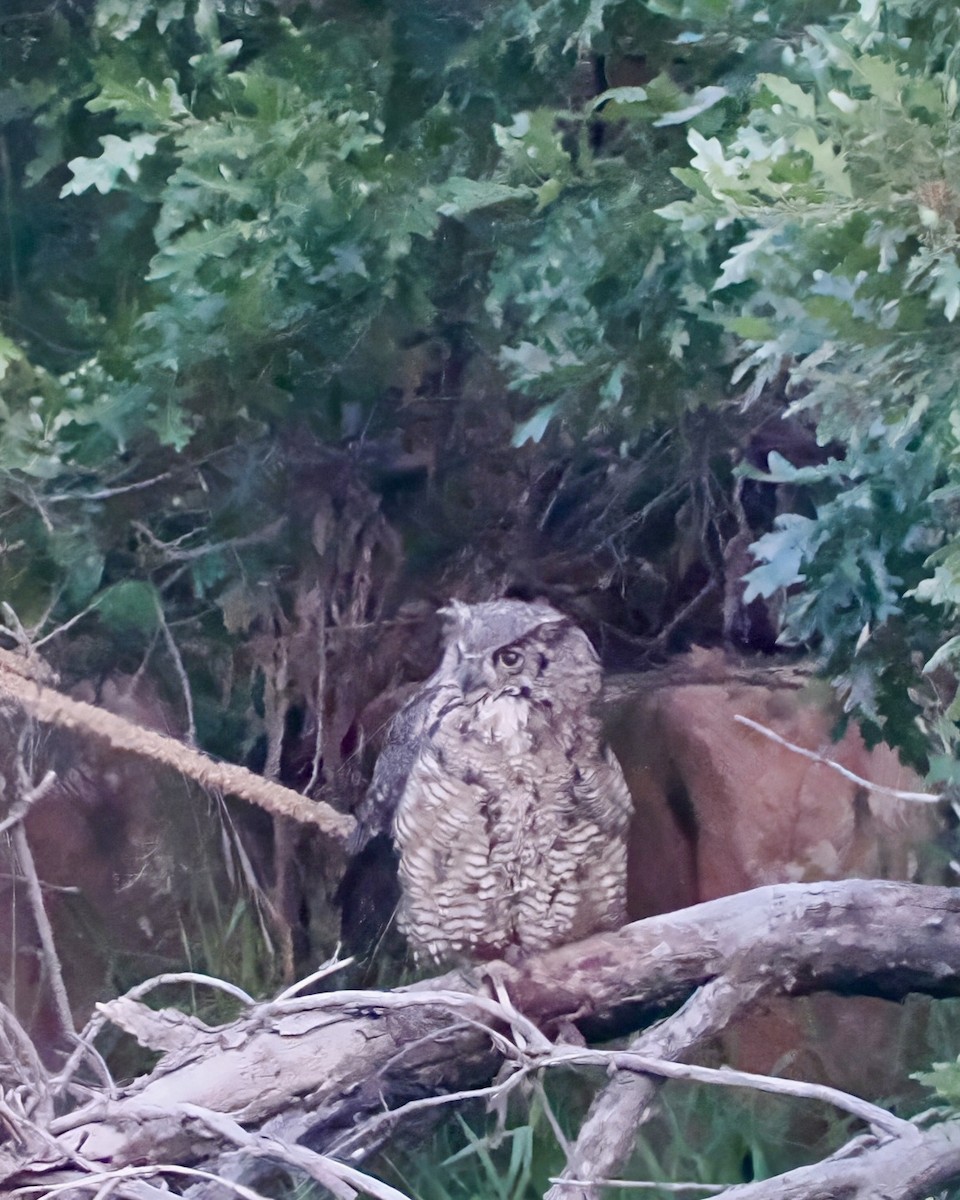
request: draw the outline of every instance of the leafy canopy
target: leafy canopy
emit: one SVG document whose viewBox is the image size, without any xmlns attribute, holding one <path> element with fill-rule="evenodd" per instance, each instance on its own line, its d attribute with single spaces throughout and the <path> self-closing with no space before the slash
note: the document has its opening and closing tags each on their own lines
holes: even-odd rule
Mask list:
<svg viewBox="0 0 960 1200">
<path fill-rule="evenodd" d="M 542 438 L 551 422 L 608 435 L 623 457 L 702 406 L 756 405 L 783 393 L 791 415 L 813 424 L 824 455 L 813 467 L 775 456 L 743 471 L 794 500 L 756 544 L 747 598 L 790 590 L 786 637 L 819 650 L 851 713 L 951 779 L 960 718 L 953 679 L 960 650 L 960 488 L 954 366 L 959 308 L 958 9 L 943 0 L 724 0 L 495 0 L 491 3 L 241 4 L 236 0 L 101 0 L 93 5 L 16 6 L 2 32 L 5 82 L 0 97 L 6 252 L 0 280 L 0 481 L 5 507 L 0 592 L 27 624 L 44 630 L 89 608 L 76 654 L 115 654 L 118 630 L 132 670 L 158 635 L 160 616 L 178 626 L 204 738 L 236 754 L 252 695 L 236 678 L 225 705 L 212 670 L 273 606 L 290 610 L 281 581 L 303 547 L 288 527 L 290 449 L 307 436 L 331 447 L 389 440 L 406 420 L 402 378 L 410 347 L 433 338 L 451 359 L 494 361 L 513 392 L 514 442 Z"/>
</svg>

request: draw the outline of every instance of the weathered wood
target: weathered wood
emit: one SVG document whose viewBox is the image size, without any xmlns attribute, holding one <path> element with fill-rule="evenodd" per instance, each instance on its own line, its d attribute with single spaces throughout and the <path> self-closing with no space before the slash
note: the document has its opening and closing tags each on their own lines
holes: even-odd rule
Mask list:
<svg viewBox="0 0 960 1200">
<path fill-rule="evenodd" d="M 74 1152 L 93 1164 L 199 1162 L 226 1149 L 211 1122 L 197 1119 L 196 1109 L 225 1114 L 246 1129 L 294 1129 L 303 1143 L 359 1161 L 391 1128 L 383 1113 L 413 1098 L 480 1086 L 490 1080 L 502 1059 L 502 1047 L 479 1026 L 489 1022 L 492 979 L 498 981 L 515 1006 L 550 1036 L 571 1020 L 587 1032 L 622 1033 L 696 998 L 654 1030 L 663 1057 L 680 1054 L 761 996 L 806 994 L 829 989 L 899 999 L 914 991 L 940 997 L 960 995 L 960 891 L 914 885 L 853 880 L 833 883 L 774 885 L 651 919 L 539 956 L 519 965 L 493 964 L 484 980 L 453 974 L 392 992 L 328 993 L 258 1006 L 231 1024 L 209 1029 L 194 1021 L 186 1033 L 162 1042 L 172 1047 L 150 1075 L 49 1124 L 56 1141 L 42 1156 L 61 1179 Z M 0 1187 L 8 1189 L 31 1180 L 39 1164 L 8 1154 L 0 1164 Z M 177 1020 L 124 1002 L 113 1010 L 119 1024 L 130 1026 L 143 1019 L 142 1039 L 151 1042 L 149 1022 Z M 633 1129 L 616 1129 L 616 1137 L 632 1138 Z M 581 1178 L 574 1160 L 568 1178 Z"/>
<path fill-rule="evenodd" d="M 904 884 L 854 880 L 814 885 L 779 885 L 729 897 L 658 919 L 658 923 L 683 916 L 682 930 L 666 931 L 664 942 L 669 947 L 660 984 L 667 987 L 686 945 L 695 957 L 699 943 L 705 982 L 718 989 L 715 997 L 703 992 L 691 1000 L 691 1007 L 635 1040 L 630 1050 L 673 1059 L 688 1055 L 743 1014 L 761 997 L 776 995 L 799 996 L 824 990 L 899 1000 L 912 991 L 935 996 L 956 995 L 960 948 L 954 944 L 960 918 L 960 895 L 952 890 Z M 622 1074 L 596 1098 L 561 1177 L 565 1181 L 615 1176 L 631 1152 L 637 1126 L 656 1095 L 658 1080 Z M 592 1200 L 599 1192 L 562 1182 L 551 1190 L 548 1200 Z M 652 924 L 643 922 L 629 929 L 641 932 Z"/>
<path fill-rule="evenodd" d="M 15 706 L 42 723 L 67 729 L 80 730 L 115 749 L 168 766 L 193 780 L 206 789 L 235 796 L 257 805 L 279 817 L 287 817 L 318 828 L 326 835 L 345 845 L 356 828 L 356 822 L 350 815 L 338 812 L 324 802 L 312 799 L 234 764 L 215 760 L 176 739 L 136 724 L 115 713 L 67 696 L 48 684 L 49 676 L 22 656 L 0 649 L 0 703 Z"/>
<path fill-rule="evenodd" d="M 746 1185 L 731 1185 L 720 1193 L 725 1200 L 922 1200 L 957 1182 L 960 1177 L 960 1121 L 946 1121 L 926 1131 L 917 1130 L 917 1136 L 906 1143 L 903 1138 L 881 1142 L 869 1137 L 855 1139 L 835 1154 L 813 1165 L 795 1169 L 775 1177 Z M 566 1198 L 577 1196 L 587 1181 L 572 1180 L 557 1192 Z M 614 1187 L 616 1180 L 602 1181 Z M 600 1182 L 597 1177 L 591 1177 L 594 1184 Z"/>
<path fill-rule="evenodd" d="M 921 1132 L 909 1142 L 899 1139 L 876 1145 L 856 1143 L 820 1162 L 764 1181 L 729 1188 L 724 1193 L 725 1200 L 823 1200 L 828 1197 L 845 1200 L 923 1200 L 960 1181 L 960 1121 L 948 1121 Z"/>
</svg>

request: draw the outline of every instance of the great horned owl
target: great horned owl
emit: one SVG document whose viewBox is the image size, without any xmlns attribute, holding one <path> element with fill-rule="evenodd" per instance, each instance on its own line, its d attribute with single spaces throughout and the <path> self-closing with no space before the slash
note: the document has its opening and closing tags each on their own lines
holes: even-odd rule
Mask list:
<svg viewBox="0 0 960 1200">
<path fill-rule="evenodd" d="M 443 659 L 438 669 L 394 718 L 361 811 L 358 847 L 375 833 L 391 831 L 398 851 L 402 893 L 398 921 L 419 962 L 517 957 L 621 925 L 625 915 L 626 831 L 631 802 L 619 764 L 602 746 L 599 720 L 594 710 L 602 683 L 598 657 L 582 629 L 548 604 L 499 600 L 470 606 L 455 601 L 447 610 Z"/>
</svg>

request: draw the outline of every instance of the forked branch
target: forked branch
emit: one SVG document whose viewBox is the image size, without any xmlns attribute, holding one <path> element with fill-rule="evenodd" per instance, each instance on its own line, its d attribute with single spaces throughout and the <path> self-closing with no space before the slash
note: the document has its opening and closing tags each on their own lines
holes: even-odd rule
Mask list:
<svg viewBox="0 0 960 1200">
<path fill-rule="evenodd" d="M 758 1080 L 728 1072 L 711 1072 L 688 1061 L 704 1039 L 764 997 L 828 990 L 902 998 L 913 991 L 941 997 L 960 995 L 960 891 L 853 880 L 838 883 L 770 886 L 648 920 L 537 956 L 519 965 L 492 964 L 484 980 L 453 974 L 389 992 L 342 991 L 302 997 L 288 992 L 268 1004 L 247 1004 L 234 1022 L 213 1029 L 169 1010 L 157 1014 L 129 996 L 103 1006 L 100 1013 L 163 1052 L 157 1068 L 131 1085 L 48 1121 L 47 1136 L 59 1150 L 59 1160 L 45 1150 L 43 1167 L 0 1150 L 0 1192 L 36 1184 L 38 1168 L 59 1180 L 132 1167 L 144 1176 L 170 1162 L 213 1171 L 224 1156 L 256 1156 L 267 1146 L 287 1145 L 291 1164 L 305 1148 L 354 1169 L 415 1111 L 470 1096 L 497 1097 L 526 1077 L 587 1064 L 613 1065 L 639 1084 L 638 1107 L 592 1114 L 552 1195 L 563 1198 L 601 1195 L 597 1181 L 620 1173 L 615 1157 L 632 1144 L 638 1118 L 664 1076 L 749 1087 Z M 764 1088 L 836 1103 L 865 1121 L 869 1135 L 806 1175 L 782 1176 L 782 1190 L 736 1191 L 731 1196 L 813 1198 L 835 1177 L 853 1180 L 849 1196 L 866 1198 L 896 1149 L 903 1196 L 927 1195 L 960 1164 L 960 1131 L 950 1122 L 927 1132 L 853 1096 L 762 1078 Z M 594 1051 L 557 1041 L 572 1021 L 587 1035 L 623 1033 L 661 1018 L 626 1051 Z M 339 1186 L 365 1187 L 357 1175 Z"/>
</svg>

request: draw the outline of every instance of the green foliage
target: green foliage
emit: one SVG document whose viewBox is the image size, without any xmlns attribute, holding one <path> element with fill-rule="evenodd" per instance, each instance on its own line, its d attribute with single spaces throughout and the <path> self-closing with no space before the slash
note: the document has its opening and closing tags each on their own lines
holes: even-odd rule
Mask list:
<svg viewBox="0 0 960 1200">
<path fill-rule="evenodd" d="M 796 467 L 773 459 L 753 473 L 795 501 L 756 544 L 748 597 L 789 591 L 786 640 L 818 649 L 850 712 L 922 763 L 930 752 L 952 756 L 958 739 L 953 683 L 960 625 L 960 518 L 954 364 L 960 307 L 957 10 L 936 0 L 782 1 L 736 0 L 500 0 L 486 6 L 388 3 L 290 7 L 207 0 L 100 1 L 88 15 L 66 4 L 23 16 L 31 36 L 2 40 L 7 69 L 0 104 L 6 266 L 0 276 L 0 476 L 6 509 L 0 591 L 28 624 L 68 620 L 89 603 L 104 638 L 119 630 L 132 659 L 156 631 L 148 596 L 200 646 L 213 632 L 203 613 L 297 557 L 293 538 L 256 539 L 290 504 L 286 449 L 308 437 L 326 445 L 386 444 L 404 425 L 403 356 L 430 338 L 459 369 L 472 356 L 495 361 L 513 392 L 514 444 L 543 440 L 552 421 L 626 449 L 707 404 L 722 412 L 785 392 L 791 415 L 814 425 L 827 465 Z M 238 629 L 215 632 L 227 658 Z M 187 653 L 187 672 L 200 688 L 204 670 Z"/>
<path fill-rule="evenodd" d="M 458 1111 L 431 1132 L 426 1155 L 422 1146 L 386 1153 L 376 1167 L 378 1173 L 420 1200 L 467 1200 L 481 1196 L 497 1200 L 520 1200 L 544 1194 L 551 1171 L 557 1169 L 556 1149 L 540 1095 L 533 1095 L 521 1122 L 503 1122 L 503 1127 L 487 1130 L 490 1123 L 477 1113 L 470 1113 L 469 1121 Z"/>
<path fill-rule="evenodd" d="M 912 1077 L 935 1092 L 938 1097 L 955 1109 L 960 1107 L 960 1057 L 955 1061 L 939 1062 L 934 1063 L 930 1072 L 916 1072 Z"/>
<path fill-rule="evenodd" d="M 8 260 L 0 279 L 0 478 L 6 506 L 0 592 L 37 636 L 89 609 L 87 619 L 64 627 L 87 639 L 83 650 L 138 669 L 164 619 L 175 625 L 198 714 L 257 707 L 254 694 L 216 694 L 208 663 L 232 659 L 235 642 L 295 604 L 289 591 L 263 583 L 288 570 L 302 550 L 294 535 L 259 536 L 289 514 L 291 445 L 348 445 L 361 434 L 389 441 L 404 418 L 394 398 L 409 347 L 435 338 L 458 365 L 472 353 L 498 360 L 515 387 L 539 406 L 530 431 L 541 437 L 550 416 L 636 431 L 717 389 L 711 334 L 680 362 L 689 340 L 679 316 L 655 205 L 681 195 L 668 169 L 685 161 L 686 122 L 713 121 L 727 94 L 722 83 L 691 87 L 670 77 L 668 27 L 659 11 L 634 14 L 618 38 L 658 36 L 654 76 L 647 85 L 577 93 L 578 61 L 604 9 L 500 2 L 476 11 L 435 3 L 415 12 L 403 4 L 290 10 L 218 0 L 158 0 L 131 5 L 101 0 L 88 15 L 68 5 L 31 14 L 31 36 L 2 46 L 9 69 L 0 107 Z M 250 623 L 211 625 L 210 606 L 228 616 L 250 579 L 262 581 Z M 214 737 L 234 736 L 232 717 Z"/>
<path fill-rule="evenodd" d="M 955 319 L 960 311 L 957 106 L 956 9 L 951 4 L 863 2 L 857 13 L 807 29 L 782 51 L 777 70 L 757 73 L 736 123 L 713 138 L 690 132 L 691 164 L 680 176 L 695 195 L 661 208 L 697 278 L 699 261 L 733 229 L 735 237 L 714 280 L 689 308 L 692 317 L 732 334 L 736 383 L 743 382 L 747 404 L 773 386 L 786 386 L 791 412 L 814 419 L 819 439 L 840 460 L 808 483 L 809 509 L 780 518 L 777 529 L 753 547 L 762 564 L 748 577 L 751 594 L 767 595 L 796 583 L 787 616 L 787 638 L 818 647 L 848 706 L 875 736 L 884 735 L 921 763 L 931 744 L 953 750 L 957 741 L 956 716 L 922 677 L 951 662 L 960 596 L 954 585 L 959 529 L 950 499 L 956 486 Z"/>
<path fill-rule="evenodd" d="M 100 1 L 89 15 L 60 5 L 29 16 L 29 37 L 3 36 L 6 83 L 1 94 L 6 266 L 0 273 L 0 480 L 7 498 L 0 591 L 27 622 L 65 620 L 93 602 L 102 628 L 150 637 L 152 617 L 118 616 L 128 585 L 154 592 L 172 620 L 192 622 L 248 577 L 262 578 L 295 550 L 283 540 L 227 553 L 205 548 L 249 535 L 285 510 L 283 439 L 345 444 L 360 434 L 388 438 L 403 419 L 396 383 L 409 345 L 438 338 L 451 359 L 483 354 L 496 362 L 518 398 L 515 443 L 540 440 L 558 419 L 581 433 L 607 432 L 623 446 L 705 405 L 749 404 L 784 389 L 793 415 L 813 423 L 830 463 L 794 472 L 773 460 L 756 476 L 791 490 L 797 507 L 757 542 L 749 596 L 790 590 L 786 639 L 818 648 L 850 711 L 921 763 L 929 751 L 951 755 L 958 741 L 952 690 L 943 691 L 960 646 L 960 514 L 953 362 L 960 309 L 957 10 L 936 0 L 783 1 L 649 0 L 501 0 L 485 6 L 387 3 L 291 8 L 213 0 Z M 124 491 L 157 477 L 156 490 Z"/>
</svg>

